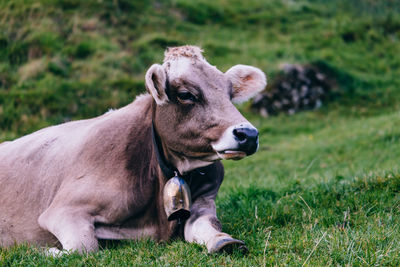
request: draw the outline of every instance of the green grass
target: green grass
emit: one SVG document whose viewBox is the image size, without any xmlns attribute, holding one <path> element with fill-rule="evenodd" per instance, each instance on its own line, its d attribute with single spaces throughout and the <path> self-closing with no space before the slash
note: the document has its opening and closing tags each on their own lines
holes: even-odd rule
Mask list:
<svg viewBox="0 0 400 267">
<path fill-rule="evenodd" d="M 0 265 L 68 265 L 72 266 L 133 265 L 233 265 L 237 266 L 280 265 L 381 265 L 398 266 L 400 250 L 400 79 L 400 32 L 399 5 L 397 1 L 345 0 L 259 1 L 206 1 L 173 0 L 164 2 L 92 1 L 59 0 L 55 1 L 0 1 L 0 140 L 10 140 L 51 124 L 99 115 L 114 107 L 120 107 L 132 101 L 135 95 L 144 90 L 143 79 L 145 70 L 153 63 L 162 61 L 164 47 L 185 44 L 201 45 L 211 63 L 224 70 L 237 63 L 260 66 L 272 80 L 282 63 L 307 63 L 317 61 L 327 66 L 338 78 L 338 87 L 330 102 L 319 111 L 265 118 L 250 113 L 247 105 L 239 107 L 260 130 L 260 149 L 255 155 L 238 162 L 225 161 L 226 177 L 217 199 L 218 213 L 225 231 L 246 242 L 250 251 L 248 255 L 208 255 L 205 247 L 176 240 L 160 244 L 148 240 L 108 244 L 104 250 L 88 255 L 68 255 L 57 258 L 45 257 L 36 247 L 20 246 L 0 250 Z"/>
</svg>

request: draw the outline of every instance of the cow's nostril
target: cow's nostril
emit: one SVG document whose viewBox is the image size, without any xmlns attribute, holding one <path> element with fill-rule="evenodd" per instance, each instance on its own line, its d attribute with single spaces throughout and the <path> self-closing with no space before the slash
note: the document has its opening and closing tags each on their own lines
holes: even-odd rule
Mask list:
<svg viewBox="0 0 400 267">
<path fill-rule="evenodd" d="M 235 129 L 234 128 L 233 133 L 240 143 L 241 142 L 246 141 L 247 137 L 246 133 L 243 131 L 241 130 L 243 129 Z"/>
</svg>

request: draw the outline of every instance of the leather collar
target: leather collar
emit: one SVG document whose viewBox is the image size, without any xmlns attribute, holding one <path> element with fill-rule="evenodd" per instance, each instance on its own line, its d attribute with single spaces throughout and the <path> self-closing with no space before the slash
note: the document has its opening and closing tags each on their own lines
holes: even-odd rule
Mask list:
<svg viewBox="0 0 400 267">
<path fill-rule="evenodd" d="M 164 175 L 167 179 L 169 179 L 175 176 L 177 176 L 182 177 L 182 176 L 176 168 L 166 161 L 163 151 L 160 138 L 155 129 L 153 121 L 151 126 L 152 130 L 152 138 L 155 150 L 158 163 Z"/>
</svg>

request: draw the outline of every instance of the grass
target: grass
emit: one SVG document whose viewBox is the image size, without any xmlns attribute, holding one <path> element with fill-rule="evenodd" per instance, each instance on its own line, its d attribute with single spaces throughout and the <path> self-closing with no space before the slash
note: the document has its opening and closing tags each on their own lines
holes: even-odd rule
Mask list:
<svg viewBox="0 0 400 267">
<path fill-rule="evenodd" d="M 400 263 L 397 256 L 400 252 L 400 232 L 398 226 L 400 222 L 400 174 L 398 164 L 400 131 L 396 125 L 400 122 L 399 111 L 360 119 L 352 118 L 338 118 L 335 113 L 322 112 L 304 113 L 292 117 L 280 116 L 275 118 L 254 120 L 262 132 L 261 149 L 256 155 L 239 162 L 225 162 L 227 171 L 225 180 L 217 200 L 218 211 L 225 231 L 246 241 L 251 253 L 244 257 L 238 254 L 209 256 L 204 247 L 178 240 L 160 244 L 151 241 L 123 242 L 87 256 L 75 255 L 64 256 L 58 259 L 46 258 L 35 248 L 23 246 L 0 250 L 0 261 L 12 265 L 130 265 L 226 265 L 302 265 L 306 260 L 309 265 L 388 265 L 395 266 Z M 273 125 L 282 125 L 279 129 Z"/>
<path fill-rule="evenodd" d="M 161 61 L 164 47 L 189 43 L 202 46 L 209 61 L 224 71 L 237 62 L 261 67 L 272 80 L 282 63 L 323 62 L 338 78 L 338 88 L 330 103 L 319 111 L 265 118 L 250 113 L 247 105 L 239 107 L 260 131 L 260 149 L 255 155 L 238 162 L 225 161 L 226 177 L 217 199 L 218 213 L 225 231 L 245 241 L 250 250 L 249 255 L 208 255 L 205 247 L 176 240 L 160 244 L 147 240 L 108 244 L 104 250 L 88 255 L 67 255 L 60 258 L 45 257 L 37 248 L 23 245 L 0 250 L 0 265 L 10 266 L 19 265 L 31 266 L 52 265 L 76 266 L 129 265 L 233 265 L 237 266 L 304 265 L 379 265 L 398 266 L 400 250 L 400 172 L 399 168 L 400 148 L 400 60 L 398 56 L 400 49 L 400 7 L 397 1 L 339 0 L 329 2 L 316 0 L 288 1 L 250 1 L 244 6 L 241 1 L 200 1 L 176 0 L 163 2 L 91 1 L 60 0 L 56 1 L 0 1 L 0 140 L 10 140 L 51 124 L 99 115 L 111 108 L 123 106 L 144 90 L 143 79 L 145 70 L 153 63 Z"/>
</svg>

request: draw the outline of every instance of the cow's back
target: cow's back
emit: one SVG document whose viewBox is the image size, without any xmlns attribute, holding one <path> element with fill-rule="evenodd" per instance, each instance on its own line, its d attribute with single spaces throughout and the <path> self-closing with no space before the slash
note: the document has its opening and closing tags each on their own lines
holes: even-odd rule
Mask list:
<svg viewBox="0 0 400 267">
<path fill-rule="evenodd" d="M 125 129 L 132 127 L 132 121 L 137 121 L 134 115 L 128 113 L 139 113 L 140 105 L 134 104 L 93 119 L 76 121 L 46 128 L 10 142 L 0 143 L 0 246 L 7 246 L 17 243 L 24 242 L 50 245 L 57 240 L 49 233 L 41 229 L 37 221 L 39 216 L 52 202 L 60 187 L 70 179 L 78 179 L 92 168 L 101 167 L 105 169 L 110 168 L 111 164 L 115 168 L 121 168 L 115 162 L 107 163 L 105 159 L 108 155 L 104 155 L 104 151 L 109 151 L 111 146 L 116 153 L 125 148 L 123 142 L 127 133 Z"/>
</svg>

